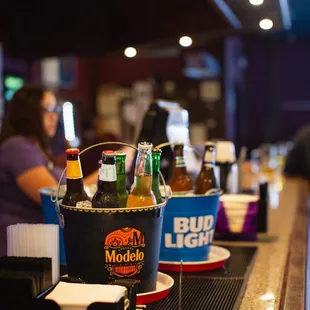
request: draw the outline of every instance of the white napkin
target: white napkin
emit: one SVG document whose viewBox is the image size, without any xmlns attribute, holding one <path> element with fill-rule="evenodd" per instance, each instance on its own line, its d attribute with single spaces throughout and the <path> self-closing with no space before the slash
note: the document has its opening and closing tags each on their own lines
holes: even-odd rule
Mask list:
<svg viewBox="0 0 310 310">
<path fill-rule="evenodd" d="M 89 305 L 95 302 L 116 303 L 123 297 L 127 295 L 127 290 L 125 287 L 116 285 L 85 284 L 83 284 L 62 282 L 60 282 L 51 293 L 44 298 L 55 301 L 61 308 L 61 310 L 86 310 Z"/>
</svg>

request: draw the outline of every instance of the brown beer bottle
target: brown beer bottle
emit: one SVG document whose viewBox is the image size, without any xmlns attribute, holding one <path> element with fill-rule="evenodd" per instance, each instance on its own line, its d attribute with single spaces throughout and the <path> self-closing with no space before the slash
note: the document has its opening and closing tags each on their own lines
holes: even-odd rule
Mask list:
<svg viewBox="0 0 310 310">
<path fill-rule="evenodd" d="M 186 194 L 189 192 L 193 191 L 193 184 L 191 179 L 187 171 L 183 152 L 184 148 L 184 144 L 183 143 L 179 143 L 174 145 L 174 160 L 173 164 L 172 177 L 169 184 L 171 188 L 173 194 L 179 195 Z"/>
<path fill-rule="evenodd" d="M 156 198 L 152 190 L 152 144 L 147 142 L 143 142 L 138 144 L 138 153 L 136 161 L 134 181 L 133 187 L 131 192 L 127 200 L 127 207 L 132 208 L 156 205 Z"/>
<path fill-rule="evenodd" d="M 209 190 L 218 188 L 217 180 L 216 179 L 214 170 L 215 162 L 215 143 L 211 142 L 207 142 L 205 144 L 205 148 L 204 159 L 203 161 L 201 170 L 196 180 L 194 193 L 197 194 L 204 194 Z"/>
<path fill-rule="evenodd" d="M 76 148 L 71 148 L 66 150 L 67 162 L 67 169 L 66 173 L 67 179 L 67 184 L 66 193 L 63 198 L 62 203 L 69 206 L 76 206 L 77 202 L 82 201 L 90 201 L 89 196 L 85 193 L 84 187 L 83 176 L 79 156 L 80 150 Z"/>
<path fill-rule="evenodd" d="M 92 208 L 120 208 L 120 199 L 117 190 L 116 163 L 115 165 L 116 160 L 114 151 L 107 150 L 102 152 L 102 163 L 99 171 L 98 182 L 98 188 L 92 199 Z"/>
</svg>

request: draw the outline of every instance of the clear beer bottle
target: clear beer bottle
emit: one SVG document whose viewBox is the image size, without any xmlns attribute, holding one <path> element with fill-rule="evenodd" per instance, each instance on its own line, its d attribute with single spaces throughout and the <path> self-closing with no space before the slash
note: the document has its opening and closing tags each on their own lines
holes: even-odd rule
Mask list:
<svg viewBox="0 0 310 310">
<path fill-rule="evenodd" d="M 152 190 L 156 198 L 157 204 L 159 204 L 163 202 L 163 201 L 160 190 L 160 161 L 162 152 L 161 149 L 155 148 L 153 148 L 152 153 L 152 159 L 153 173 Z"/>
<path fill-rule="evenodd" d="M 202 165 L 202 167 L 198 176 L 196 180 L 194 193 L 197 194 L 204 194 L 208 191 L 212 189 L 217 189 L 218 187 L 217 181 L 215 175 L 214 166 L 215 168 L 215 143 L 211 142 L 206 142 L 205 145 L 204 159 Z"/>
<path fill-rule="evenodd" d="M 114 151 L 102 151 L 102 163 L 99 171 L 98 182 L 98 188 L 92 199 L 92 208 L 120 208 L 120 200 L 119 195 L 117 191 L 117 185 L 116 168 L 115 161 L 116 161 Z"/>
<path fill-rule="evenodd" d="M 120 204 L 121 208 L 126 208 L 128 196 L 128 193 L 126 189 L 126 165 L 125 167 L 126 159 L 126 153 L 120 151 L 116 151 L 115 153 L 116 157 L 116 163 L 117 183 L 117 189 L 120 199 Z"/>
<path fill-rule="evenodd" d="M 173 194 L 182 195 L 182 194 L 186 194 L 193 191 L 193 184 L 187 170 L 185 161 L 184 156 L 184 145 L 183 143 L 179 143 L 174 145 L 174 160 L 173 164 L 172 177 L 169 184 L 171 188 Z"/>
<path fill-rule="evenodd" d="M 127 202 L 127 208 L 133 208 L 147 206 L 156 205 L 156 198 L 152 190 L 152 144 L 147 142 L 143 142 L 138 144 L 138 151 L 135 168 L 134 182 L 131 193 L 129 194 Z"/>
<path fill-rule="evenodd" d="M 79 156 L 80 150 L 76 148 L 71 148 L 66 150 L 67 161 L 66 182 L 66 192 L 63 198 L 62 203 L 69 206 L 76 206 L 77 202 L 84 201 L 91 201 L 84 189 L 83 175 L 82 172 L 80 160 Z"/>
</svg>

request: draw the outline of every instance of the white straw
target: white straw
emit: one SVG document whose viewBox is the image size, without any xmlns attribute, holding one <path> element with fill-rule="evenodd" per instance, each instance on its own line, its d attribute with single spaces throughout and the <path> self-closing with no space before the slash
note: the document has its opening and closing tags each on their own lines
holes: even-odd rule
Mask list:
<svg viewBox="0 0 310 310">
<path fill-rule="evenodd" d="M 7 227 L 7 256 L 34 257 L 49 257 L 52 261 L 52 279 L 54 285 L 59 281 L 60 266 L 59 261 L 59 240 L 58 225 L 50 224 L 15 224 Z"/>
</svg>

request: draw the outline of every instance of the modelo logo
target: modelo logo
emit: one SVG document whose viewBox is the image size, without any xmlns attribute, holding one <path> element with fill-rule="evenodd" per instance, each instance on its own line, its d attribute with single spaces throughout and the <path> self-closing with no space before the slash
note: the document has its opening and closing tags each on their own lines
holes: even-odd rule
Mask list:
<svg viewBox="0 0 310 310">
<path fill-rule="evenodd" d="M 214 229 L 212 229 L 214 222 L 214 218 L 211 214 L 207 216 L 191 217 L 175 217 L 173 220 L 173 233 L 165 233 L 164 240 L 165 238 L 165 248 L 192 248 L 201 247 L 207 245 L 211 243 L 213 239 Z"/>
<path fill-rule="evenodd" d="M 107 235 L 105 239 L 105 268 L 109 271 L 111 276 L 124 277 L 130 277 L 134 275 L 139 273 L 143 266 L 144 262 L 144 257 L 145 255 L 143 250 L 145 246 L 144 236 L 139 230 L 132 228 L 126 228 L 116 230 Z"/>
</svg>

